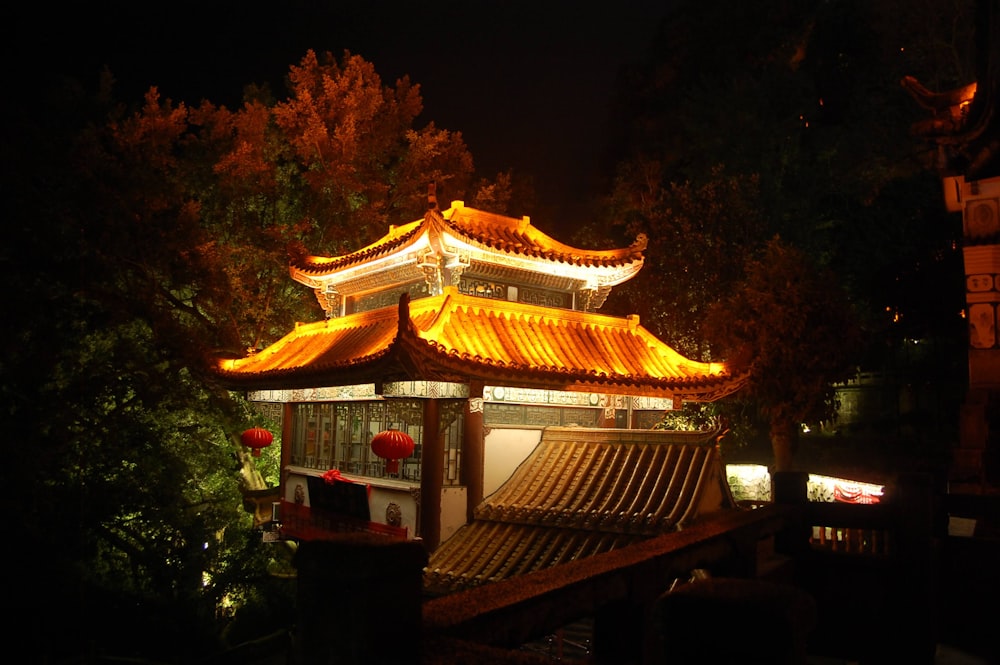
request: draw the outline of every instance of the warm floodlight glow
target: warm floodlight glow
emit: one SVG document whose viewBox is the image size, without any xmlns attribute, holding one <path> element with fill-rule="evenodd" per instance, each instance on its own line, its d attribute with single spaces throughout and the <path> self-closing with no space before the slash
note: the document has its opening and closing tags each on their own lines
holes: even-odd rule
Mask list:
<svg viewBox="0 0 1000 665">
<path fill-rule="evenodd" d="M 865 482 L 810 473 L 807 483 L 807 495 L 810 501 L 821 502 L 835 502 L 865 504 L 879 503 L 883 496 L 885 486 Z M 745 464 L 728 464 L 725 469 L 732 493 L 738 501 L 767 502 L 771 500 L 771 481 L 768 469 L 765 465 Z"/>
<path fill-rule="evenodd" d="M 808 481 L 808 497 L 814 501 L 839 502 L 865 504 L 873 504 L 881 502 L 885 486 L 810 473 Z"/>
<path fill-rule="evenodd" d="M 734 498 L 738 501 L 745 501 L 757 503 L 771 502 L 771 484 L 770 475 L 766 466 L 753 464 L 727 464 L 726 469 L 726 475 Z"/>
</svg>

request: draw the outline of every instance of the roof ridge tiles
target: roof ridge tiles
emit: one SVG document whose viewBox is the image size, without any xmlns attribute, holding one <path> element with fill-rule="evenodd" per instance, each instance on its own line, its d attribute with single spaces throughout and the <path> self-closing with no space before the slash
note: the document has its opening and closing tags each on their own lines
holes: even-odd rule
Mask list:
<svg viewBox="0 0 1000 665">
<path fill-rule="evenodd" d="M 485 500 L 475 511 L 476 518 L 540 526 L 558 526 L 620 532 L 655 531 L 661 521 L 664 506 L 674 500 L 687 499 L 694 489 L 691 469 L 682 469 L 683 464 L 695 464 L 708 458 L 690 450 L 685 454 L 670 454 L 674 448 L 704 449 L 705 444 L 698 446 L 667 444 L 666 454 L 655 456 L 654 448 L 660 445 L 646 442 L 605 442 L 602 454 L 583 455 L 582 448 L 598 448 L 592 444 L 581 443 L 552 446 L 552 442 L 541 443 L 519 468 L 509 483 Z M 657 464 L 674 466 L 658 472 L 651 468 Z M 654 502 L 659 510 L 652 514 L 648 512 Z M 604 497 L 603 506 L 594 505 L 600 496 Z M 664 485 L 665 476 L 671 476 L 671 482 Z M 517 488 L 517 494 L 513 496 L 508 488 Z"/>
<path fill-rule="evenodd" d="M 609 268 L 644 263 L 643 253 L 648 243 L 643 233 L 627 247 L 610 249 L 584 249 L 562 243 L 531 224 L 529 217 L 518 219 L 463 206 L 463 202 L 453 202 L 452 207 L 443 213 L 435 209 L 427 212 L 422 218 L 400 226 L 390 225 L 386 234 L 363 248 L 342 255 L 329 257 L 310 255 L 303 251 L 293 253 L 290 260 L 293 277 L 297 272 L 304 278 L 326 275 L 366 263 L 376 258 L 388 255 L 414 242 L 425 232 L 436 237 L 445 232 L 453 234 L 463 242 L 493 251 L 589 268 Z M 431 246 L 441 241 L 431 240 Z"/>
<path fill-rule="evenodd" d="M 238 359 L 219 359 L 218 370 L 221 380 L 241 389 L 258 387 L 279 388 L 354 383 L 368 376 L 385 378 L 387 370 L 400 377 L 419 378 L 414 371 L 458 381 L 471 377 L 496 383 L 564 390 L 606 391 L 672 397 L 676 400 L 711 401 L 740 388 L 746 377 L 730 375 L 725 364 L 689 360 L 629 320 L 595 313 L 566 310 L 549 310 L 540 306 L 484 299 L 460 293 L 451 285 L 441 295 L 409 300 L 406 293 L 399 299 L 408 301 L 402 308 L 388 307 L 302 325 L 256 355 Z M 360 329 L 376 325 L 386 334 L 362 335 Z M 350 376 L 338 368 L 353 368 Z"/>
</svg>

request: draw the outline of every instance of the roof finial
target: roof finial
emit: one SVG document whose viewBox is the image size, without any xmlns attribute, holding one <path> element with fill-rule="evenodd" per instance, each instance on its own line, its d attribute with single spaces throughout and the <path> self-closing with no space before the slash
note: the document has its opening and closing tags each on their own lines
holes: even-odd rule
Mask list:
<svg viewBox="0 0 1000 665">
<path fill-rule="evenodd" d="M 436 183 L 432 181 L 428 185 L 428 210 L 437 210 Z"/>
</svg>

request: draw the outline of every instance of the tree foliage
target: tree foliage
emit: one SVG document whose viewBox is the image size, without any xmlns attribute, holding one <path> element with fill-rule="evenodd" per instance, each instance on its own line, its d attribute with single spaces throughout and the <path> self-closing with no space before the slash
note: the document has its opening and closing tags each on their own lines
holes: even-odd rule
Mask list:
<svg viewBox="0 0 1000 665">
<path fill-rule="evenodd" d="M 617 313 L 637 312 L 661 336 L 689 355 L 721 360 L 721 347 L 699 328 L 713 302 L 729 302 L 733 293 L 749 294 L 745 267 L 753 264 L 771 237 L 780 236 L 784 244 L 805 253 L 817 270 L 832 270 L 838 287 L 847 291 L 863 336 L 852 362 L 867 371 L 889 372 L 907 382 L 918 372 L 954 382 L 963 352 L 961 258 L 956 249 L 961 226 L 946 213 L 928 153 L 908 132 L 920 112 L 898 84 L 904 75 L 912 75 L 941 91 L 967 83 L 971 74 L 971 2 L 906 4 L 898 0 L 787 3 L 777 0 L 743 6 L 712 0 L 675 3 L 665 18 L 647 59 L 622 72 L 617 110 L 616 167 L 604 221 L 624 236 L 643 231 L 651 238 L 644 273 L 612 295 L 605 307 Z M 918 369 L 910 352 L 916 339 L 935 352 L 920 355 Z M 718 405 L 749 414 L 741 397 Z M 770 16 L 769 25 L 746 31 L 759 13 Z M 803 386 L 801 377 L 788 375 L 787 384 Z M 807 366 L 792 364 L 784 369 L 795 374 Z M 825 402 L 825 391 L 818 391 L 815 403 Z"/>
<path fill-rule="evenodd" d="M 3 136 L 13 224 L 0 258 L 8 279 L 8 314 L 1 325 L 9 344 L 0 360 L 2 392 L 9 422 L 4 479 L 24 509 L 15 511 L 13 529 L 26 543 L 13 564 L 24 632 L 42 662 L 104 653 L 186 663 L 226 647 L 244 632 L 229 608 L 268 609 L 272 621 L 287 621 L 289 582 L 268 576 L 269 567 L 285 565 L 279 549 L 264 547 L 241 503 L 240 484 L 256 482 L 257 474 L 245 474 L 238 432 L 261 421 L 242 398 L 215 385 L 207 369 L 212 358 L 270 344 L 298 321 L 322 315 L 311 293 L 288 279 L 288 248 L 337 252 L 374 239 L 392 223 L 412 220 L 424 212 L 428 181 L 443 183 L 459 196 L 472 178 L 472 161 L 459 134 L 415 124 L 421 105 L 419 90 L 405 81 L 384 86 L 371 64 L 347 53 L 341 62 L 308 53 L 289 74 L 289 99 L 276 102 L 265 89 L 249 88 L 244 105 L 234 111 L 205 101 L 195 107 L 165 99 L 152 87 L 135 109 L 113 102 L 110 77 L 94 97 L 70 86 L 44 106 L 14 110 Z M 53 627 L 71 627 L 63 641 L 45 640 Z"/>
<path fill-rule="evenodd" d="M 435 182 L 442 191 L 457 195 L 467 191 L 473 169 L 471 157 L 458 134 L 436 128 L 432 121 L 419 130 L 412 125 L 423 109 L 418 87 L 403 78 L 392 88 L 383 85 L 372 64 L 348 52 L 339 63 L 328 54 L 321 60 L 311 51 L 289 72 L 290 98 L 273 106 L 274 121 L 290 149 L 290 155 L 305 181 L 303 214 L 317 230 L 314 249 L 334 255 L 366 245 L 384 233 L 387 223 L 418 218 L 426 209 L 427 182 Z"/>
<path fill-rule="evenodd" d="M 247 404 L 204 381 L 204 349 L 216 345 L 216 312 L 208 294 L 220 290 L 214 258 L 202 250 L 208 237 L 186 184 L 190 172 L 181 156 L 186 132 L 184 110 L 147 102 L 140 115 L 123 115 L 118 108 L 73 95 L 59 100 L 59 115 L 21 118 L 21 134 L 4 133 L 5 148 L 18 168 L 8 170 L 14 221 L 2 261 L 10 296 L 2 331 L 11 342 L 0 360 L 9 428 L 3 480 L 21 508 L 13 512 L 13 531 L 20 535 L 12 565 L 19 628 L 39 662 L 55 662 L 107 652 L 181 661 L 221 648 L 215 628 L 216 608 L 262 578 L 268 554 L 247 543 L 251 524 L 241 505 L 232 434 L 250 417 Z"/>
<path fill-rule="evenodd" d="M 745 277 L 727 297 L 713 304 L 706 317 L 706 328 L 721 351 L 727 354 L 735 372 L 746 372 L 749 378 L 746 391 L 756 402 L 769 424 L 776 471 L 791 469 L 793 448 L 800 424 L 827 421 L 835 415 L 834 384 L 855 374 L 860 332 L 852 307 L 831 270 L 819 267 L 803 252 L 785 244 L 777 236 L 767 243 L 760 255 L 746 258 Z"/>
<path fill-rule="evenodd" d="M 649 239 L 645 265 L 639 275 L 611 295 L 607 308 L 627 309 L 640 315 L 644 325 L 689 356 L 708 359 L 712 354 L 700 329 L 708 306 L 740 278 L 744 259 L 753 249 L 766 227 L 759 206 L 759 183 L 756 175 L 730 175 L 720 166 L 712 172 L 711 179 L 699 182 L 665 182 L 662 162 L 638 159 L 624 166 L 613 195 L 612 205 L 627 234 L 633 238 L 644 232 Z"/>
</svg>

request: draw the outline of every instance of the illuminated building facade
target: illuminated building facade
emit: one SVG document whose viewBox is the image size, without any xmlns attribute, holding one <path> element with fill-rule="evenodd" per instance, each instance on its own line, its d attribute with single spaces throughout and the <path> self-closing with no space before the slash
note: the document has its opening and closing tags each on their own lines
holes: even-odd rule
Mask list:
<svg viewBox="0 0 1000 665">
<path fill-rule="evenodd" d="M 243 390 L 282 421 L 281 479 L 282 527 L 287 537 L 315 538 L 344 524 L 318 521 L 314 508 L 326 474 L 362 485 L 367 493 L 367 519 L 375 528 L 422 538 L 432 551 L 474 518 L 485 497 L 496 493 L 539 445 L 568 450 L 574 447 L 552 442 L 576 431 L 595 447 L 605 440 L 629 466 L 587 466 L 571 454 L 545 472 L 557 480 L 536 498 L 558 512 L 553 492 L 568 500 L 572 492 L 624 491 L 665 492 L 659 500 L 678 501 L 680 485 L 654 487 L 657 474 L 692 476 L 688 490 L 706 491 L 718 475 L 718 450 L 706 433 L 682 441 L 649 431 L 668 409 L 679 408 L 683 401 L 711 401 L 736 391 L 743 383 L 723 364 L 688 360 L 643 328 L 636 317 L 611 317 L 596 312 L 612 288 L 634 276 L 643 265 L 644 236 L 625 248 L 595 251 L 566 246 L 533 227 L 529 218 L 515 219 L 453 204 L 443 212 L 432 204 L 423 219 L 390 228 L 385 236 L 361 250 L 339 257 L 297 256 L 290 265 L 291 277 L 313 289 L 327 318 L 298 326 L 270 347 L 246 357 L 219 361 L 218 374 L 231 389 Z M 372 436 L 389 429 L 405 431 L 414 441 L 413 453 L 392 474 L 370 448 Z M 613 470 L 621 476 L 637 464 L 650 471 L 648 480 L 636 479 L 631 488 L 595 484 Z M 709 456 L 657 456 L 639 450 L 657 444 L 703 446 Z M 715 509 L 731 503 L 727 488 L 715 489 Z M 687 495 L 688 515 L 712 508 Z M 632 430 L 648 436 L 624 440 L 620 432 Z M 560 484 L 573 473 L 581 474 L 571 488 Z M 599 505 L 596 496 L 576 508 Z"/>
</svg>

